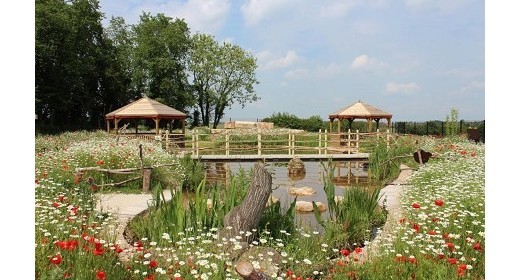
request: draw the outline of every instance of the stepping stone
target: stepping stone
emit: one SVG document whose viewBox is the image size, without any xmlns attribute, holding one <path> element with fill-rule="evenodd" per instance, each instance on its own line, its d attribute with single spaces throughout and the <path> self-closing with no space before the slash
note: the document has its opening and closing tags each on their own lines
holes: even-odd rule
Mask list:
<svg viewBox="0 0 520 280">
<path fill-rule="evenodd" d="M 297 201 L 295 207 L 298 212 L 302 212 L 306 213 L 313 212 L 313 207 L 312 202 L 304 201 Z M 326 210 L 326 206 L 321 202 L 315 202 L 320 212 L 325 212 Z"/>
<path fill-rule="evenodd" d="M 317 191 L 310 187 L 304 187 L 296 188 L 298 187 L 294 187 L 289 189 L 289 193 L 290 195 L 299 196 L 309 196 L 313 195 L 317 193 Z"/>
</svg>

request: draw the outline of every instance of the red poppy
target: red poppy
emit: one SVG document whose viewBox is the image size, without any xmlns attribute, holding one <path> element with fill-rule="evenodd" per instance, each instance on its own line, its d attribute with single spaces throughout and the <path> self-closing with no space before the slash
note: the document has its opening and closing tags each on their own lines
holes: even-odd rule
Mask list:
<svg viewBox="0 0 520 280">
<path fill-rule="evenodd" d="M 150 260 L 149 267 L 152 268 L 157 268 L 158 264 L 156 260 L 152 260 L 151 262 Z"/>
<path fill-rule="evenodd" d="M 341 249 L 340 251 L 343 256 L 349 256 L 350 255 L 350 251 L 346 249 Z"/>
<path fill-rule="evenodd" d="M 470 157 L 475 157 L 476 155 L 475 151 L 474 153 L 473 151 L 470 155 L 472 156 Z"/>
<path fill-rule="evenodd" d="M 55 265 L 59 265 L 62 261 L 62 258 L 61 254 L 57 254 L 53 256 L 50 259 L 50 263 Z"/>
<path fill-rule="evenodd" d="M 420 226 L 418 224 L 414 223 L 413 225 L 413 229 L 417 234 L 420 230 Z"/>
<path fill-rule="evenodd" d="M 400 256 L 396 256 L 395 261 L 398 262 L 404 262 L 406 261 L 406 257 L 401 255 Z"/>
<path fill-rule="evenodd" d="M 345 263 L 344 262 L 340 260 L 340 261 L 337 262 L 337 265 L 341 267 L 345 265 Z"/>
<path fill-rule="evenodd" d="M 447 261 L 451 264 L 457 264 L 457 260 L 454 258 L 448 258 Z"/>
<path fill-rule="evenodd" d="M 114 247 L 114 251 L 117 253 L 119 253 L 123 252 L 123 249 L 116 244 Z"/>
<path fill-rule="evenodd" d="M 431 222 L 432 220 L 432 224 L 433 223 L 437 222 L 441 219 L 437 218 L 432 218 Z"/>
<path fill-rule="evenodd" d="M 61 205 L 57 202 L 55 202 L 51 205 L 56 208 L 60 206 Z"/>
<path fill-rule="evenodd" d="M 290 277 L 294 274 L 293 273 L 289 268 L 286 273 L 286 277 Z"/>
<path fill-rule="evenodd" d="M 409 257 L 408 260 L 409 263 L 417 263 L 417 261 L 415 257 Z"/>
<path fill-rule="evenodd" d="M 58 195 L 58 200 L 61 202 L 63 202 L 65 196 L 63 195 Z"/>
<path fill-rule="evenodd" d="M 435 205 L 439 206 L 439 207 L 443 206 L 444 203 L 442 199 L 436 199 L 435 201 Z"/>
<path fill-rule="evenodd" d="M 74 184 L 78 184 L 81 180 L 83 178 L 80 176 L 75 176 L 74 180 Z"/>
<path fill-rule="evenodd" d="M 104 165 L 105 161 L 104 163 L 104 160 L 99 160 L 95 163 L 98 165 Z"/>
<path fill-rule="evenodd" d="M 356 253 L 359 254 L 362 252 L 362 248 L 358 247 L 356 247 L 355 250 Z"/>
<path fill-rule="evenodd" d="M 420 208 L 420 204 L 416 202 L 415 201 L 412 205 L 412 207 L 416 209 Z"/>
<path fill-rule="evenodd" d="M 478 242 L 473 245 L 473 249 L 478 250 L 476 251 L 481 251 L 482 249 L 480 242 Z"/>
<path fill-rule="evenodd" d="M 103 271 L 97 271 L 96 274 L 96 280 L 106 280 L 106 273 Z"/>
<path fill-rule="evenodd" d="M 401 218 L 399 221 L 400 224 L 402 224 L 406 222 L 406 219 L 405 218 Z"/>
<path fill-rule="evenodd" d="M 444 259 L 445 257 L 445 255 L 441 253 L 441 254 L 438 255 L 439 260 L 440 259 Z"/>
<path fill-rule="evenodd" d="M 450 251 L 451 252 L 455 251 L 454 250 L 454 244 L 450 242 L 447 242 L 446 245 Z"/>
<path fill-rule="evenodd" d="M 58 241 L 55 243 L 60 249 L 67 250 L 73 250 L 77 247 L 78 243 L 78 241 L 76 240 L 69 240 L 65 241 Z"/>
<path fill-rule="evenodd" d="M 437 233 L 433 230 L 431 230 L 427 233 L 430 235 L 434 235 Z"/>
<path fill-rule="evenodd" d="M 148 276 L 143 279 L 145 280 L 154 280 L 155 278 L 154 274 L 152 274 L 148 275 Z"/>
<path fill-rule="evenodd" d="M 348 277 L 349 276 L 351 278 L 355 279 L 357 278 L 357 274 L 356 271 L 350 271 L 346 273 Z"/>
<path fill-rule="evenodd" d="M 467 268 L 467 265 L 465 264 L 459 264 L 457 268 L 458 277 L 459 276 L 463 276 Z"/>
</svg>

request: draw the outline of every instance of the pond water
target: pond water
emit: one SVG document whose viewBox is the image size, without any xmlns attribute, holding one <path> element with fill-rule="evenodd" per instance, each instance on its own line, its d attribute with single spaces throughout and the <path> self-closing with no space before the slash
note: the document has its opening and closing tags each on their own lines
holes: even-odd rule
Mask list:
<svg viewBox="0 0 520 280">
<path fill-rule="evenodd" d="M 287 208 L 295 197 L 290 191 L 293 188 L 312 188 L 317 193 L 306 196 L 301 195 L 297 197 L 297 201 L 320 202 L 327 207 L 327 202 L 326 195 L 323 188 L 324 184 L 323 177 L 327 168 L 332 168 L 334 173 L 333 180 L 336 196 L 343 196 L 345 189 L 362 187 L 372 191 L 375 188 L 370 185 L 368 178 L 368 170 L 366 162 L 332 162 L 330 167 L 327 167 L 328 163 L 322 163 L 318 161 L 304 161 L 306 173 L 302 175 L 298 176 L 289 175 L 287 163 L 266 163 L 266 168 L 271 172 L 273 179 L 273 196 L 280 200 L 282 207 Z M 209 163 L 205 163 L 206 175 L 207 181 L 225 183 L 229 181 L 229 174 L 236 174 L 242 168 L 247 171 L 253 168 L 254 162 L 213 162 Z M 297 212 L 297 221 L 314 229 L 320 229 L 316 221 L 313 212 Z M 321 214 L 324 219 L 330 217 L 327 210 Z"/>
</svg>

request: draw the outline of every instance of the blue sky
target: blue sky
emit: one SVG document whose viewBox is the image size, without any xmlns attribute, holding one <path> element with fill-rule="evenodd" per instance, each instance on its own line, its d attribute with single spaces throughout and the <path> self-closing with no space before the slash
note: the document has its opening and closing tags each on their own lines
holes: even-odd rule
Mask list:
<svg viewBox="0 0 520 280">
<path fill-rule="evenodd" d="M 481 120 L 485 118 L 485 47 L 484 28 L 485 18 L 484 1 L 472 0 L 356 0 L 334 1 L 313 0 L 309 1 L 291 0 L 140 0 L 100 0 L 100 6 L 106 17 L 105 26 L 111 16 L 121 16 L 130 24 L 137 23 L 142 12 L 163 13 L 173 18 L 185 18 L 192 33 L 200 32 L 214 35 L 218 41 L 229 41 L 252 53 L 258 59 L 257 79 L 261 82 L 254 88 L 261 100 L 246 106 L 243 110 L 238 104 L 225 112 L 224 120 L 257 120 L 277 112 L 286 112 L 305 118 L 316 114 L 326 119 L 330 113 L 361 100 L 393 114 L 395 120 L 444 120 L 453 107 L 458 109 L 461 120 Z"/>
</svg>

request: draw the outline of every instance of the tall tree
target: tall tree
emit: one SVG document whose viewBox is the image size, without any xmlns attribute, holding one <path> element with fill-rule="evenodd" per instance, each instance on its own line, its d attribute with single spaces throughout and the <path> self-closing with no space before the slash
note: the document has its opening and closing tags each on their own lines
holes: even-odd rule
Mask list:
<svg viewBox="0 0 520 280">
<path fill-rule="evenodd" d="M 135 33 L 135 48 L 133 80 L 136 90 L 152 98 L 160 98 L 166 102 L 170 106 L 180 110 L 184 110 L 193 104 L 193 99 L 189 88 L 186 69 L 188 52 L 190 48 L 190 38 L 189 29 L 186 23 L 180 19 L 175 20 L 160 13 L 156 16 L 152 16 L 148 13 L 143 13 L 140 18 L 140 22 L 132 28 Z"/>
<path fill-rule="evenodd" d="M 36 108 L 40 121 L 49 125 L 62 129 L 78 129 L 89 128 L 88 120 L 92 115 L 91 110 L 99 96 L 99 79 L 101 55 L 102 35 L 103 29 L 101 23 L 103 15 L 99 10 L 98 0 L 37 0 L 35 8 L 35 23 L 36 27 L 35 54 L 36 71 L 35 75 L 36 89 Z"/>
<path fill-rule="evenodd" d="M 243 107 L 248 103 L 258 100 L 259 98 L 254 91 L 254 85 L 259 83 L 256 79 L 255 72 L 257 67 L 255 58 L 249 53 L 238 46 L 228 43 L 219 44 L 213 36 L 205 34 L 195 34 L 192 39 L 193 43 L 193 47 L 190 55 L 189 66 L 197 105 L 201 115 L 203 125 L 209 126 L 210 118 L 213 118 L 213 128 L 216 128 L 218 124 L 224 115 L 224 110 L 236 102 Z"/>
</svg>

